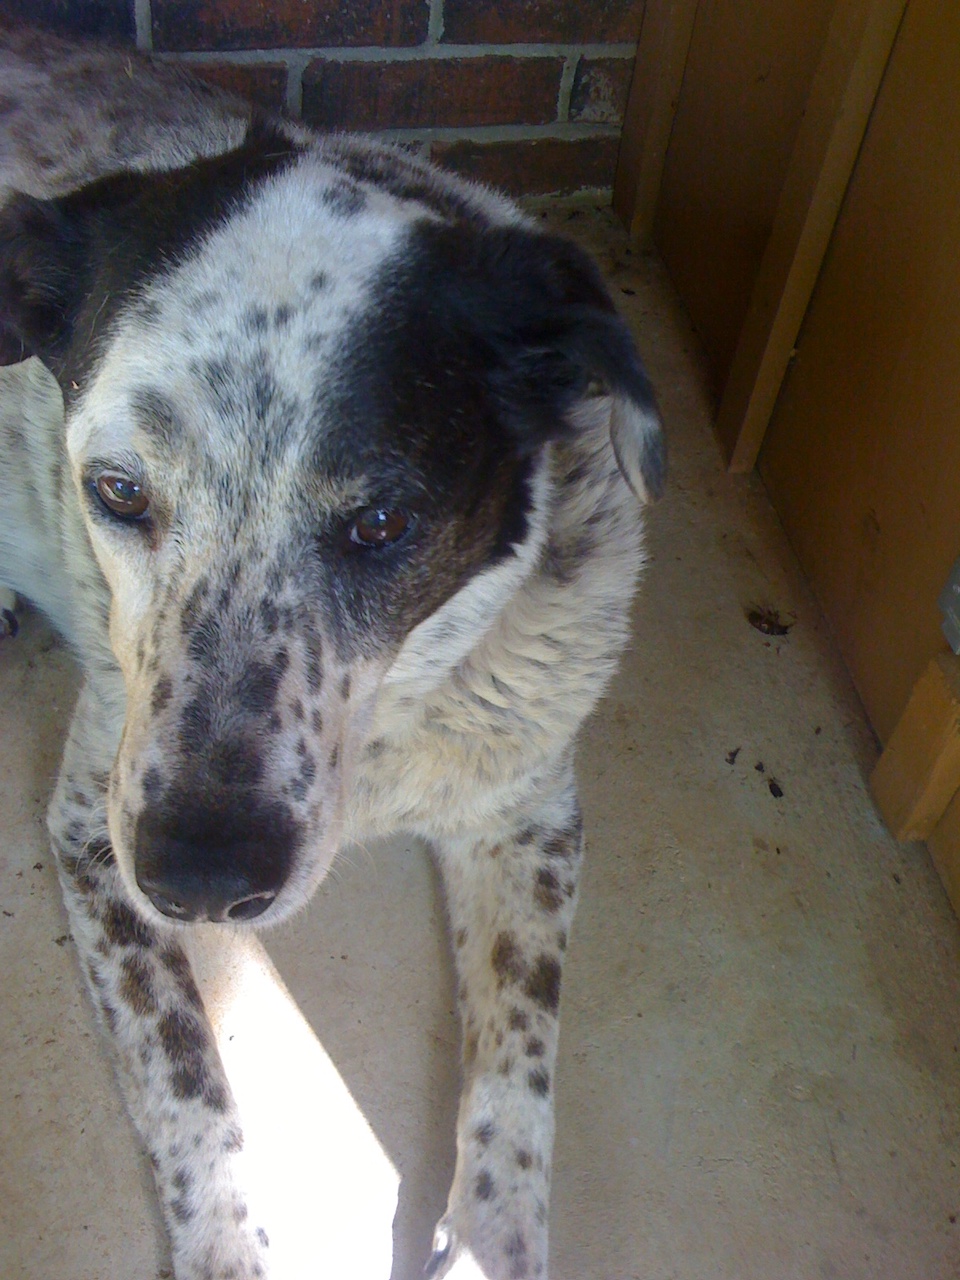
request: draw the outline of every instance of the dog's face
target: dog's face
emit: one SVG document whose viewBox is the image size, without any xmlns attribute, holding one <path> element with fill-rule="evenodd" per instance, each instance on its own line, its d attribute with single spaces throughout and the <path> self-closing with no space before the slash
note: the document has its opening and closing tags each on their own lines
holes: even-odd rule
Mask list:
<svg viewBox="0 0 960 1280">
<path fill-rule="evenodd" d="M 653 406 L 631 345 L 591 266 L 570 246 L 512 224 L 492 226 L 429 206 L 396 183 L 345 176 L 324 159 L 261 136 L 238 153 L 170 175 L 107 181 L 56 204 L 17 201 L 0 216 L 0 302 L 7 325 L 56 370 L 66 393 L 68 453 L 92 546 L 111 592 L 110 640 L 126 689 L 126 718 L 108 795 L 109 830 L 123 875 L 142 907 L 179 920 L 273 921 L 303 903 L 336 853 L 343 805 L 383 679 L 409 679 L 413 688 L 440 681 L 475 641 L 478 615 L 494 618 L 531 572 L 544 538 L 550 502 L 546 455 L 575 405 L 599 379 L 618 395 L 614 445 L 633 486 L 656 490 L 661 462 Z"/>
</svg>

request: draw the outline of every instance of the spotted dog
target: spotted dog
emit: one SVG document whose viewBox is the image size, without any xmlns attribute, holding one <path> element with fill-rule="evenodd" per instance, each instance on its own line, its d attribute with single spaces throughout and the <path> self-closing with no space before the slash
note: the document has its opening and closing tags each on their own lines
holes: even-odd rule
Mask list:
<svg viewBox="0 0 960 1280">
<path fill-rule="evenodd" d="M 388 146 L 268 119 L 169 65 L 7 29 L 0 37 L 0 375 L 0 579 L 44 610 L 77 651 L 85 674 L 48 820 L 72 929 L 91 994 L 116 1049 L 126 1100 L 153 1163 L 179 1280 L 274 1277 L 268 1239 L 245 1207 L 235 1161 L 243 1142 L 235 1106 L 181 942 L 192 921 L 267 926 L 300 909 L 344 845 L 403 830 L 429 841 L 446 891 L 464 1039 L 455 1177 L 426 1270 L 431 1277 L 478 1270 L 492 1280 L 546 1276 L 553 1087 L 562 963 L 577 896 L 582 837 L 572 757 L 577 729 L 604 689 L 627 635 L 629 603 L 641 560 L 639 506 L 661 491 L 664 458 L 654 398 L 631 339 L 590 260 L 574 245 L 544 232 L 507 201 Z M 14 630 L 13 596 L 4 597 L 5 630 Z"/>
</svg>

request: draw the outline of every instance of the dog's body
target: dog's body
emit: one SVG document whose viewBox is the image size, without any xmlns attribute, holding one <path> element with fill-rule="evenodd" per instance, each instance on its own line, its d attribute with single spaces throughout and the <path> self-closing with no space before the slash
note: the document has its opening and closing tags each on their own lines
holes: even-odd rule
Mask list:
<svg viewBox="0 0 960 1280">
<path fill-rule="evenodd" d="M 629 339 L 592 267 L 572 245 L 542 234 L 508 203 L 391 148 L 256 119 L 244 105 L 136 58 L 0 32 L 0 323 L 8 356 L 40 356 L 64 392 L 34 358 L 0 370 L 0 581 L 39 604 L 75 646 L 86 673 L 49 819 L 72 927 L 92 994 L 117 1048 L 128 1103 L 154 1163 L 179 1279 L 272 1276 L 269 1245 L 247 1213 L 232 1169 L 243 1135 L 178 936 L 192 919 L 271 923 L 301 906 L 344 844 L 404 829 L 429 840 L 445 882 L 465 1039 L 456 1174 L 427 1273 L 441 1276 L 468 1259 L 492 1279 L 544 1275 L 560 969 L 576 898 L 581 841 L 571 745 L 622 649 L 640 553 L 637 499 L 658 493 L 663 467 L 655 405 Z"/>
</svg>

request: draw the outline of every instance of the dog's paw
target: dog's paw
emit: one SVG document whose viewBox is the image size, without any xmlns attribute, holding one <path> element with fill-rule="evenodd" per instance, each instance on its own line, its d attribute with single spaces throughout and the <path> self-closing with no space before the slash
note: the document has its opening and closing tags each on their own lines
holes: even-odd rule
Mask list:
<svg viewBox="0 0 960 1280">
<path fill-rule="evenodd" d="M 433 1250 L 424 1270 L 425 1280 L 487 1280 L 487 1274 L 479 1265 L 471 1252 L 463 1246 L 446 1216 L 437 1225 L 433 1240 Z"/>
</svg>

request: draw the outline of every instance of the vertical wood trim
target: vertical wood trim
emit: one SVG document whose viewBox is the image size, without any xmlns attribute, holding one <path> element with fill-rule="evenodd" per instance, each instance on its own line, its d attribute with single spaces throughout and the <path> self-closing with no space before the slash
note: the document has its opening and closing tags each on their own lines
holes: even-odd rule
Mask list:
<svg viewBox="0 0 960 1280">
<path fill-rule="evenodd" d="M 927 842 L 927 846 L 956 914 L 960 917 L 960 792 L 951 802 Z"/>
<path fill-rule="evenodd" d="M 899 840 L 928 839 L 960 787 L 960 659 L 950 651 L 935 658 L 915 685 L 907 706 L 891 736 L 871 776 L 870 786 L 882 816 L 894 837 Z"/>
<path fill-rule="evenodd" d="M 638 45 L 630 93 L 623 126 L 613 198 L 613 207 L 635 241 L 645 242 L 650 239 L 672 125 L 679 100 L 686 62 L 699 0 L 647 0 Z"/>
<path fill-rule="evenodd" d="M 838 0 L 783 186 L 770 238 L 759 270 L 718 415 L 715 431 L 731 471 L 744 472 L 753 468 L 829 242 L 906 5 L 906 0 Z"/>
</svg>

